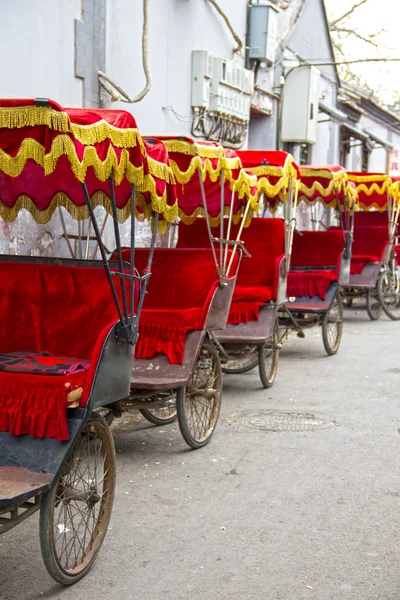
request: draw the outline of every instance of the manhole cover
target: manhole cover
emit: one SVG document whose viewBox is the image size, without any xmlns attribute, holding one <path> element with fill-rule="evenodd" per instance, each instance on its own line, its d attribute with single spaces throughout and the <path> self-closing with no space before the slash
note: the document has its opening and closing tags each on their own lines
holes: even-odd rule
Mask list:
<svg viewBox="0 0 400 600">
<path fill-rule="evenodd" d="M 269 411 L 271 412 L 255 413 L 249 414 L 243 417 L 242 422 L 245 425 L 257 429 L 271 431 L 281 431 L 294 432 L 309 431 L 331 427 L 333 423 L 319 418 L 312 414 L 306 413 L 297 413 L 278 411 Z"/>
</svg>

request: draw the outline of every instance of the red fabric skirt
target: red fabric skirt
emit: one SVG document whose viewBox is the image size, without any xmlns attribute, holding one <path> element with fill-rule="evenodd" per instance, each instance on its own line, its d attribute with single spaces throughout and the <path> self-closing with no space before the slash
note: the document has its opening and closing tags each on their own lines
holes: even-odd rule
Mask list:
<svg viewBox="0 0 400 600">
<path fill-rule="evenodd" d="M 192 330 L 203 330 L 203 308 L 189 308 L 187 309 L 174 310 L 152 309 L 144 309 L 141 314 L 139 328 L 139 335 L 135 350 L 135 358 L 140 359 L 151 359 L 161 354 L 165 354 L 171 364 L 182 364 L 184 355 L 186 334 Z"/>
<path fill-rule="evenodd" d="M 70 392 L 85 385 L 87 375 L 86 371 L 65 375 L 43 375 L 1 371 L 0 376 L 0 431 L 7 431 L 14 435 L 23 435 L 28 434 L 34 438 L 56 438 L 60 440 L 69 440 L 66 414 L 67 404 L 67 397 Z"/>
<path fill-rule="evenodd" d="M 338 280 L 337 274 L 334 270 L 324 271 L 290 271 L 288 276 L 287 289 L 287 297 L 309 297 L 318 296 L 321 300 L 325 300 L 327 290 L 332 282 L 337 282 Z"/>
</svg>

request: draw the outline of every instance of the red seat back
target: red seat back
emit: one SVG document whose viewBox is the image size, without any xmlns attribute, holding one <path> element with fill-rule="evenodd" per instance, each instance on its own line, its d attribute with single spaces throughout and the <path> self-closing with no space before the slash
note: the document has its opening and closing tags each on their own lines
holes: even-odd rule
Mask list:
<svg viewBox="0 0 400 600">
<path fill-rule="evenodd" d="M 12 262 L 0 261 L 0 279 L 1 283 L 0 306 L 0 353 L 23 351 L 46 351 L 58 356 L 90 359 L 98 336 L 106 326 L 118 319 L 117 311 L 105 273 L 102 267 L 69 266 L 37 263 L 24 263 L 22 258 L 20 262 Z"/>
<path fill-rule="evenodd" d="M 354 237 L 352 249 L 352 256 L 363 255 L 367 255 L 376 257 L 376 259 L 380 260 L 388 241 L 388 226 L 371 226 L 369 227 L 359 227 L 354 230 Z"/>
<path fill-rule="evenodd" d="M 146 296 L 143 305 L 145 309 L 182 309 L 198 307 L 204 307 L 219 282 L 218 276 L 212 254 L 211 249 L 199 249 L 156 248 L 155 252 Z M 135 266 L 141 275 L 146 266 L 149 249 L 135 249 Z M 125 261 L 128 256 L 124 256 Z"/>
<path fill-rule="evenodd" d="M 254 286 L 273 286 L 276 272 L 275 265 L 277 259 L 285 253 L 284 224 L 282 220 L 277 218 L 254 218 L 251 222 L 249 227 L 243 229 L 241 238 L 246 248 L 251 255 L 250 259 L 243 257 L 238 274 L 237 285 Z M 209 247 L 210 243 L 208 237 L 205 219 L 198 219 L 190 226 L 185 226 L 181 221 L 179 228 L 178 247 L 195 248 Z M 239 224 L 231 225 L 230 239 L 236 240 L 239 230 Z M 212 229 L 212 234 L 216 237 L 220 236 L 219 226 Z M 228 219 L 224 220 L 224 235 L 226 235 Z"/>
<path fill-rule="evenodd" d="M 354 215 L 354 224 L 355 230 L 357 227 L 376 226 L 384 226 L 388 227 L 388 215 L 387 211 L 383 212 L 373 211 L 357 211 Z"/>
<path fill-rule="evenodd" d="M 299 233 L 294 232 L 291 260 L 291 267 L 320 267 L 337 268 L 339 258 L 344 249 L 343 233 L 339 230 L 330 230 L 324 231 L 303 231 Z"/>
</svg>

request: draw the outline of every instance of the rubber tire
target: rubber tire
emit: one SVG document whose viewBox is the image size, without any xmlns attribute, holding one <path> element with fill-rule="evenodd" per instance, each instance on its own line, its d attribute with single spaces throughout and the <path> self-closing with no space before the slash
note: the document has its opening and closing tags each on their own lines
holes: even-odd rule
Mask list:
<svg viewBox="0 0 400 600">
<path fill-rule="evenodd" d="M 226 365 L 222 366 L 222 372 L 225 374 L 241 374 L 246 373 L 254 369 L 259 363 L 258 353 L 257 351 L 257 355 L 253 362 L 246 366 L 241 368 L 230 368 Z"/>
<path fill-rule="evenodd" d="M 60 567 L 55 556 L 53 546 L 52 523 L 52 513 L 59 480 L 53 485 L 51 490 L 42 496 L 40 508 L 40 520 L 39 524 L 40 542 L 42 557 L 46 568 L 49 574 L 56 582 L 66 586 L 73 585 L 83 578 L 89 571 L 100 550 L 108 528 L 109 520 L 111 516 L 115 488 L 116 470 L 116 460 L 114 443 L 113 438 L 108 425 L 104 418 L 94 411 L 85 425 L 85 427 L 92 421 L 96 421 L 102 426 L 107 438 L 110 447 L 111 455 L 110 455 L 112 470 L 112 482 L 110 492 L 108 511 L 102 524 L 103 532 L 99 540 L 99 545 L 93 556 L 83 570 L 74 575 L 68 574 Z"/>
<path fill-rule="evenodd" d="M 387 316 L 391 319 L 395 321 L 400 320 L 400 310 L 399 314 L 395 314 L 390 311 L 385 302 L 383 291 L 383 287 L 382 283 L 383 279 L 386 275 L 391 274 L 391 270 L 384 270 L 379 276 L 377 285 L 378 293 L 378 297 L 382 307 Z M 396 277 L 398 278 L 397 272 Z"/>
<path fill-rule="evenodd" d="M 341 295 L 339 290 L 337 292 L 335 298 L 332 303 L 336 300 L 338 303 L 338 307 L 339 313 L 341 318 L 339 328 L 339 334 L 338 334 L 335 346 L 332 348 L 329 341 L 327 328 L 330 309 L 324 314 L 322 321 L 322 331 L 323 343 L 326 353 L 330 356 L 334 355 L 338 352 L 340 345 L 342 336 L 343 328 L 343 304 Z"/>
<path fill-rule="evenodd" d="M 177 415 L 177 410 L 174 415 L 171 416 L 166 419 L 161 419 L 157 417 L 153 414 L 147 409 L 139 409 L 143 417 L 149 422 L 157 426 L 161 426 L 170 424 L 177 420 Z"/>
<path fill-rule="evenodd" d="M 378 297 L 378 296 L 373 297 L 372 294 L 374 290 L 370 289 L 367 290 L 366 301 L 366 307 L 368 315 L 370 319 L 370 320 L 375 321 L 379 319 L 382 313 L 382 305 Z M 374 312 L 372 309 L 372 299 L 378 300 L 379 305 L 379 309 L 378 310 Z"/>
<path fill-rule="evenodd" d="M 219 391 L 220 395 L 216 413 L 214 425 L 207 438 L 200 440 L 194 438 L 188 426 L 186 415 L 185 400 L 187 386 L 181 387 L 177 389 L 177 399 L 176 397 L 178 421 L 181 433 L 186 443 L 193 449 L 198 449 L 208 444 L 215 430 L 218 420 L 220 412 L 222 397 L 222 371 L 218 352 L 214 345 L 208 340 L 204 340 L 202 348 L 207 347 L 213 356 L 213 361 L 217 368 L 219 380 Z"/>
<path fill-rule="evenodd" d="M 263 387 L 267 389 L 273 386 L 276 376 L 278 367 L 279 355 L 279 349 L 277 348 L 273 350 L 273 354 L 271 370 L 267 373 L 265 357 L 265 345 L 258 347 L 258 360 L 259 374 Z M 274 330 L 274 343 L 277 344 L 278 342 L 278 325 L 276 322 Z"/>
</svg>

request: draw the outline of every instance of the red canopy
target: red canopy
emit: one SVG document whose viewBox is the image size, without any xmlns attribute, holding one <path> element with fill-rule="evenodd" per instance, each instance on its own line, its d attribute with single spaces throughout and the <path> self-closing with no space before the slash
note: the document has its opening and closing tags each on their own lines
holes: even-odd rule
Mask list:
<svg viewBox="0 0 400 600">
<path fill-rule="evenodd" d="M 301 179 L 299 189 L 299 201 L 303 200 L 310 204 L 319 201 L 328 207 L 335 207 L 338 199 L 341 205 L 347 204 L 352 204 L 356 197 L 354 186 L 349 184 L 349 178 L 345 169 L 339 165 L 304 165 L 300 166 Z"/>
<path fill-rule="evenodd" d="M 204 215 L 199 176 L 199 170 L 204 186 L 208 213 L 211 225 L 215 226 L 220 222 L 221 206 L 221 172 L 224 168 L 224 214 L 229 214 L 232 198 L 232 191 L 234 193 L 233 219 L 236 223 L 244 212 L 248 199 L 256 208 L 257 198 L 256 178 L 242 169 L 242 163 L 237 153 L 233 150 L 224 148 L 217 142 L 196 141 L 187 137 L 174 138 L 168 137 L 160 137 L 169 152 L 172 170 L 175 175 L 180 218 L 187 224 L 191 224 L 199 215 Z"/>
<path fill-rule="evenodd" d="M 288 190 L 290 179 L 299 180 L 299 170 L 292 155 L 283 151 L 265 150 L 245 150 L 237 152 L 242 161 L 243 167 L 249 172 L 257 177 L 257 189 L 259 194 L 264 192 L 273 210 L 276 203 L 270 201 L 278 201 L 284 199 L 282 192 Z"/>
<path fill-rule="evenodd" d="M 392 180 L 388 175 L 381 173 L 353 172 L 348 173 L 349 180 L 355 184 L 359 201 L 359 205 L 362 209 L 367 210 L 376 209 L 381 212 L 386 211 L 388 207 L 388 201 L 392 187 Z"/>
<path fill-rule="evenodd" d="M 138 211 L 148 218 L 152 211 L 157 212 L 168 222 L 177 218 L 178 210 L 173 185 L 174 180 L 166 148 L 162 143 L 144 143 L 132 115 L 126 111 L 90 109 L 64 109 L 51 100 L 16 100 L 2 99 L 0 103 L 0 216 L 9 221 L 14 220 L 19 209 L 24 208 L 31 212 L 37 222 L 47 223 L 57 206 L 63 206 L 77 219 L 85 219 L 89 216 L 81 186 L 82 181 L 86 183 L 94 206 L 102 205 L 111 213 L 108 179 L 112 174 L 114 178 L 119 221 L 125 220 L 130 215 L 130 204 L 131 184 L 135 184 L 138 195 Z"/>
</svg>

